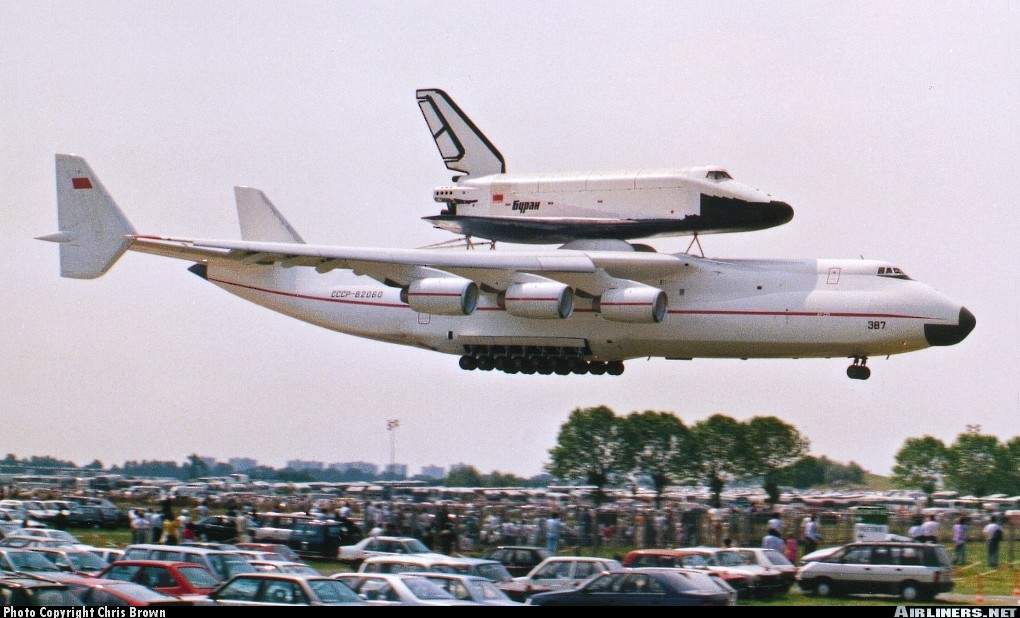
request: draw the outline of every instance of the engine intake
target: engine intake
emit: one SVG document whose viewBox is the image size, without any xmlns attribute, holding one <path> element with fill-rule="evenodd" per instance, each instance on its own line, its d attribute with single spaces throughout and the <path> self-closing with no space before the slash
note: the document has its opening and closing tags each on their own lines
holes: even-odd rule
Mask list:
<svg viewBox="0 0 1020 618">
<path fill-rule="evenodd" d="M 432 277 L 412 281 L 409 287 L 402 290 L 401 299 L 417 312 L 441 315 L 469 315 L 474 312 L 477 305 L 479 290 L 475 282 L 461 277 Z"/>
<path fill-rule="evenodd" d="M 573 313 L 573 290 L 565 284 L 554 282 L 527 282 L 513 284 L 504 292 L 499 295 L 499 303 L 509 314 L 520 317 L 543 319 L 566 319 Z"/>
<path fill-rule="evenodd" d="M 666 293 L 660 289 L 648 286 L 632 286 L 607 290 L 594 302 L 594 309 L 601 314 L 603 318 L 614 321 L 636 323 L 660 323 L 666 316 L 668 302 Z"/>
</svg>

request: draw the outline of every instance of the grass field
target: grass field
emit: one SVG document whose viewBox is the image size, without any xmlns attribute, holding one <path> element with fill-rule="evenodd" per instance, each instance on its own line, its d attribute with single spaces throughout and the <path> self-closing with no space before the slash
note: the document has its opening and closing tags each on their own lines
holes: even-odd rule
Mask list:
<svg viewBox="0 0 1020 618">
<path fill-rule="evenodd" d="M 1020 563 L 1007 564 L 1008 555 L 1005 548 L 1000 556 L 1001 567 L 990 570 L 985 562 L 985 551 L 983 543 L 975 542 L 968 544 L 969 565 L 954 568 L 954 593 L 966 595 L 1001 596 L 1010 596 L 1020 584 Z M 751 605 L 810 605 L 817 606 L 840 605 L 899 605 L 904 603 L 894 597 L 864 596 L 831 599 L 814 597 L 803 593 L 795 586 L 786 597 L 767 600 L 753 600 L 740 603 Z M 84 543 L 100 547 L 105 546 L 123 547 L 131 543 L 130 530 L 71 529 L 67 530 Z M 577 552 L 572 548 L 562 548 L 560 553 L 564 555 L 576 554 L 595 555 L 618 559 L 632 549 L 612 547 L 594 551 L 590 548 L 584 548 Z M 351 570 L 344 565 L 336 561 L 307 560 L 311 566 L 326 575 Z"/>
</svg>

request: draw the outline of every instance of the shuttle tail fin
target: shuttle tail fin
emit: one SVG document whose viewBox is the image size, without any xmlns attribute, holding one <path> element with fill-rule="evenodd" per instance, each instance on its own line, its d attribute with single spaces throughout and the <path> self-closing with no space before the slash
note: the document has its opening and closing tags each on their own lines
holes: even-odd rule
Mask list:
<svg viewBox="0 0 1020 618">
<path fill-rule="evenodd" d="M 438 89 L 421 89 L 416 92 L 418 103 L 435 142 L 448 169 L 461 172 L 469 176 L 480 176 L 492 174 L 505 173 L 506 167 L 503 157 L 499 151 L 445 92 Z"/>
<path fill-rule="evenodd" d="M 249 187 L 234 186 L 235 198 L 242 239 L 252 241 L 294 243 L 301 243 L 305 242 L 261 190 Z"/>
<path fill-rule="evenodd" d="M 58 221 L 58 232 L 37 238 L 59 243 L 61 276 L 69 278 L 92 279 L 103 275 L 130 246 L 135 230 L 83 157 L 58 153 L 55 157 Z"/>
</svg>

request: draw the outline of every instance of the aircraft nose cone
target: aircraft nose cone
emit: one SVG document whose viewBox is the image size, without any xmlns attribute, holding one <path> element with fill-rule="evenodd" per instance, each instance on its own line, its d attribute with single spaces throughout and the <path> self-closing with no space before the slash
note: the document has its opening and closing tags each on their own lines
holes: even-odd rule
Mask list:
<svg viewBox="0 0 1020 618">
<path fill-rule="evenodd" d="M 768 204 L 770 219 L 774 220 L 776 225 L 784 224 L 792 220 L 794 213 L 793 208 L 787 203 L 779 201 L 770 201 Z"/>
<path fill-rule="evenodd" d="M 954 345 L 960 342 L 966 338 L 974 328 L 976 324 L 976 318 L 967 308 L 961 307 L 959 314 L 957 325 L 932 324 L 924 324 L 924 331 L 925 337 L 930 346 L 943 346 Z"/>
</svg>

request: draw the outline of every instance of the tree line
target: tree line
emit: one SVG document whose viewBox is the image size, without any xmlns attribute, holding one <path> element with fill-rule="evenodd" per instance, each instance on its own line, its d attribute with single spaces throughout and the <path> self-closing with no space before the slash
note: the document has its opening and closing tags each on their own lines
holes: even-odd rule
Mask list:
<svg viewBox="0 0 1020 618">
<path fill-rule="evenodd" d="M 996 436 L 981 433 L 979 427 L 974 427 L 956 437 L 954 442 L 948 445 L 937 438 L 930 436 L 908 438 L 896 454 L 893 479 L 896 484 L 905 488 L 920 489 L 927 494 L 929 503 L 934 492 L 943 488 L 979 497 L 1001 492 L 1010 496 L 1020 495 L 1020 436 L 1016 436 L 1005 442 L 1000 442 Z"/>
<path fill-rule="evenodd" d="M 746 477 L 760 477 L 772 503 L 778 501 L 780 481 L 790 466 L 803 459 L 809 447 L 809 441 L 793 426 L 773 416 L 758 416 L 743 422 L 722 414 L 716 414 L 689 427 L 677 416 L 668 412 L 646 411 L 619 416 L 606 406 L 575 409 L 560 429 L 556 445 L 550 451 L 549 472 L 560 479 L 582 482 L 596 487 L 596 501 L 602 501 L 607 485 L 635 485 L 642 476 L 650 481 L 655 490 L 657 505 L 667 485 L 704 483 L 711 490 L 713 506 L 719 506 L 721 493 L 727 482 Z"/>
</svg>

